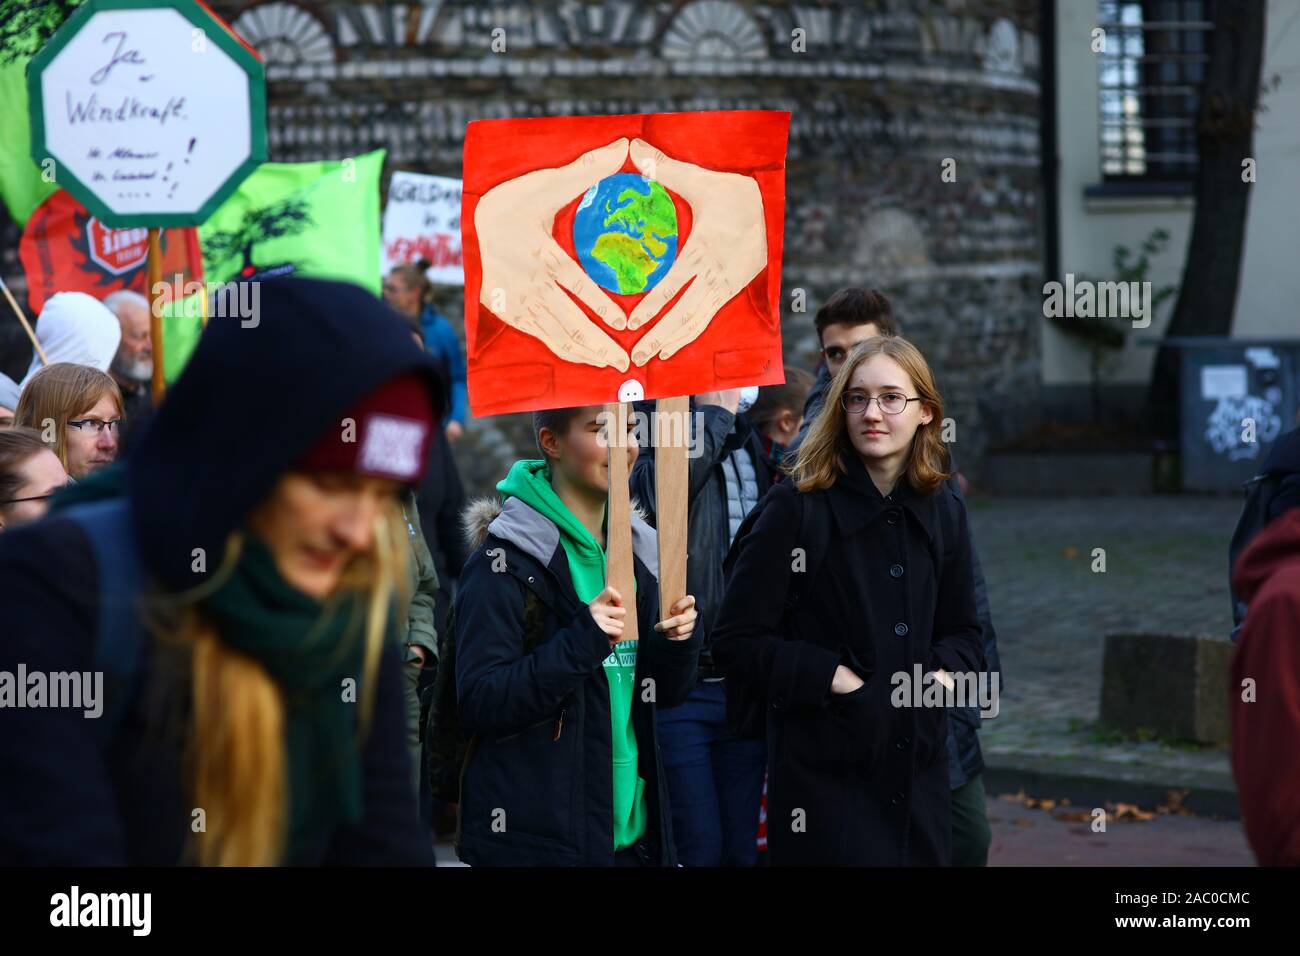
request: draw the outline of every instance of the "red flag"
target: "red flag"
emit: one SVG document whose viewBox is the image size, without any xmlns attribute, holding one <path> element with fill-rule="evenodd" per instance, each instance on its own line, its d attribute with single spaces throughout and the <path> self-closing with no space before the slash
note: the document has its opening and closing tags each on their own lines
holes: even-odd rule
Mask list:
<svg viewBox="0 0 1300 956">
<path fill-rule="evenodd" d="M 59 190 L 42 203 L 28 220 L 18 249 L 29 286 L 28 305 L 38 315 L 48 297 L 58 292 L 81 291 L 100 299 L 119 289 L 131 289 L 147 296 L 147 262 L 148 230 L 144 228 L 115 229 L 104 226 L 65 190 Z M 175 228 L 162 230 L 162 278 L 170 287 L 179 272 L 183 282 L 203 280 L 202 258 L 196 228 Z"/>
</svg>

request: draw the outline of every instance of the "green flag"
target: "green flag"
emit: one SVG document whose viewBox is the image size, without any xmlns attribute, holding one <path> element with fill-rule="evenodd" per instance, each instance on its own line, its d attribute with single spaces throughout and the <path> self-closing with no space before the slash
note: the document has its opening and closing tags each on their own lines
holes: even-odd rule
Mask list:
<svg viewBox="0 0 1300 956">
<path fill-rule="evenodd" d="M 242 279 L 256 279 L 285 274 L 352 281 L 379 295 L 381 288 L 379 182 L 385 151 L 379 150 L 356 158 L 310 163 L 263 163 L 199 229 L 207 286 Z M 201 333 L 198 299 L 192 296 L 169 303 L 164 307 L 164 375 L 169 384 L 180 374 Z"/>
<path fill-rule="evenodd" d="M 58 183 L 42 178 L 42 170 L 31 158 L 31 126 L 26 76 L 26 68 L 32 56 L 19 53 L 11 49 L 0 50 L 0 193 L 13 221 L 22 227 L 38 205 L 58 189 Z"/>
<path fill-rule="evenodd" d="M 380 295 L 380 180 L 384 149 L 339 161 L 261 164 L 199 229 L 207 282 L 214 283 L 287 274 L 350 281 Z"/>
<path fill-rule="evenodd" d="M 197 343 L 202 330 L 201 302 L 198 295 L 192 295 L 185 298 L 166 303 L 162 309 L 164 354 L 164 380 L 170 386 L 180 374 Z"/>
</svg>

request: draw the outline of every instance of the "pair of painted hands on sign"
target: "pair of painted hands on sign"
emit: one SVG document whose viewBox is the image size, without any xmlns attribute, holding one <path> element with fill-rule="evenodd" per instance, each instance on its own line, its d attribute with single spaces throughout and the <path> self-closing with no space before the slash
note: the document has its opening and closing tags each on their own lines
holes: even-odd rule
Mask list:
<svg viewBox="0 0 1300 956">
<path fill-rule="evenodd" d="M 480 301 L 505 323 L 542 341 L 556 356 L 568 361 L 628 371 L 629 355 L 563 291 L 585 304 L 612 330 L 634 330 L 651 323 L 668 302 L 690 283 L 682 297 L 633 347 L 630 362 L 643 367 L 654 355 L 665 360 L 701 335 L 722 306 L 744 288 L 767 264 L 767 247 L 761 195 L 757 182 L 749 176 L 714 171 L 669 157 L 640 139 L 621 139 L 586 153 L 564 167 L 537 170 L 495 186 L 482 197 L 474 213 L 483 267 Z M 693 220 L 690 234 L 668 272 L 627 315 L 552 237 L 554 221 L 560 209 L 608 176 L 618 173 L 628 156 L 641 175 L 670 189 L 690 204 Z"/>
<path fill-rule="evenodd" d="M 593 618 L 612 644 L 625 640 L 624 634 L 626 611 L 619 593 L 613 586 L 607 586 L 587 605 Z M 685 640 L 691 636 L 697 616 L 694 596 L 686 595 L 674 603 L 670 610 L 672 616 L 655 624 L 655 630 L 665 633 L 669 640 Z M 628 639 L 637 639 L 635 634 Z"/>
</svg>

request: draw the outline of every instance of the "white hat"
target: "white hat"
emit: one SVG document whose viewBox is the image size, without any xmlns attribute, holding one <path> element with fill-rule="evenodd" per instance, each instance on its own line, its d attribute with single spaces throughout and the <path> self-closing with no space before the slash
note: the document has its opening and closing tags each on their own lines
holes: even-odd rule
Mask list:
<svg viewBox="0 0 1300 956">
<path fill-rule="evenodd" d="M 16 407 L 21 390 L 15 381 L 5 374 L 0 373 L 0 406 L 13 411 Z"/>
<path fill-rule="evenodd" d="M 106 373 L 118 349 L 121 337 L 121 326 L 116 316 L 96 298 L 81 292 L 57 293 L 46 301 L 36 324 L 35 331 L 50 364 L 64 362 L 92 366 Z M 43 365 L 39 356 L 35 354 L 23 380 L 22 387 Z"/>
</svg>

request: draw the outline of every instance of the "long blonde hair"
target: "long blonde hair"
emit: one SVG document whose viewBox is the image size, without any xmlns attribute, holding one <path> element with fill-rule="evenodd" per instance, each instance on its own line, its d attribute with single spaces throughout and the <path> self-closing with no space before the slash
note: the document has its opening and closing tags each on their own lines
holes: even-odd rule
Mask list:
<svg viewBox="0 0 1300 956">
<path fill-rule="evenodd" d="M 875 336 L 855 345 L 828 387 L 823 407 L 810 426 L 788 471 L 800 491 L 809 492 L 828 488 L 844 473 L 843 454 L 853 451 L 841 398 L 858 366 L 872 356 L 883 355 L 895 361 L 911 379 L 918 396 L 933 413 L 930 422 L 920 425 L 912 440 L 904 474 L 915 492 L 924 496 L 932 495 L 948 477 L 949 455 L 939 436 L 943 414 L 943 402 L 924 356 L 913 344 L 898 336 Z"/>
<path fill-rule="evenodd" d="M 112 378 L 94 367 L 61 361 L 45 367 L 34 374 L 21 393 L 14 416 L 13 425 L 32 428 L 43 434 L 44 422 L 51 421 L 55 427 L 53 448 L 66 471 L 68 467 L 67 444 L 67 422 L 92 408 L 104 397 L 112 398 L 119 419 L 124 413 L 120 390 Z"/>
<path fill-rule="evenodd" d="M 180 595 L 154 595 L 147 620 L 155 636 L 189 655 L 193 705 L 186 763 L 194 806 L 203 810 L 204 826 L 193 834 L 191 850 L 200 866 L 262 866 L 280 864 L 286 846 L 288 794 L 285 746 L 285 706 L 280 688 L 255 658 L 224 643 L 202 606 L 202 599 L 219 588 L 233 572 L 243 548 L 243 530 L 229 537 L 219 569 L 202 587 Z M 364 661 L 360 705 L 360 737 L 368 733 L 379 663 L 390 609 L 396 599 L 399 614 L 404 614 L 411 596 L 407 567 L 408 546 L 399 504 L 394 500 L 376 518 L 370 551 L 349 563 L 326 613 L 340 613 L 335 605 L 346 591 L 367 593 L 364 627 Z"/>
</svg>

